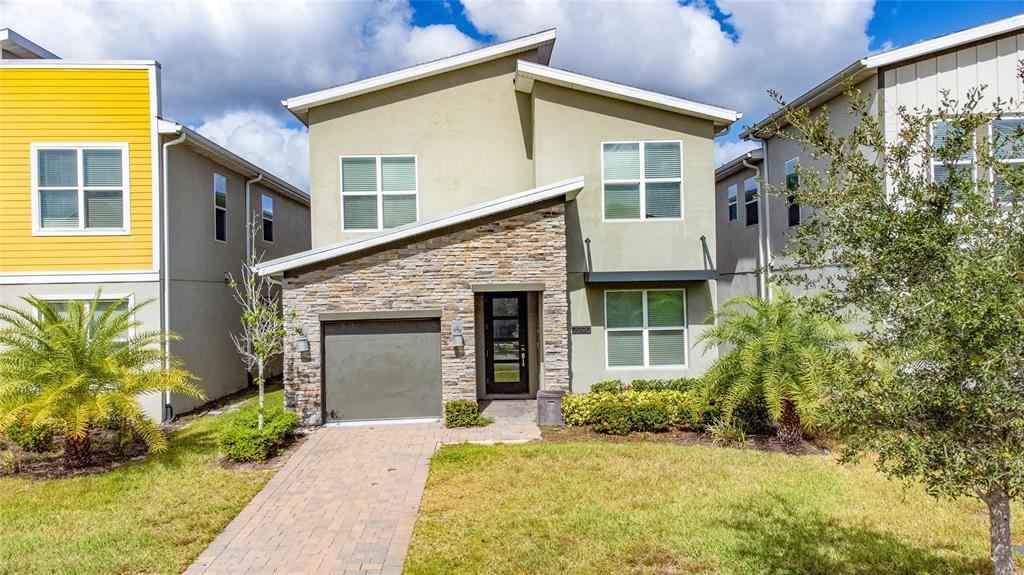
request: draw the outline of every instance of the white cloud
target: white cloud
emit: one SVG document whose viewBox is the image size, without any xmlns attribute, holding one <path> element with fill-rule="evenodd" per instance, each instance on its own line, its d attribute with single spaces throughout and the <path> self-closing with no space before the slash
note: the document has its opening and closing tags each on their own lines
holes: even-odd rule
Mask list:
<svg viewBox="0 0 1024 575">
<path fill-rule="evenodd" d="M 308 142 L 306 130 L 281 126 L 278 119 L 265 112 L 257 111 L 232 111 L 205 121 L 195 128 L 199 133 L 302 189 L 308 190 Z"/>
<path fill-rule="evenodd" d="M 715 142 L 715 167 L 719 166 L 751 150 L 759 148 L 760 144 L 755 142 L 740 140 L 735 141 L 721 140 Z"/>
</svg>

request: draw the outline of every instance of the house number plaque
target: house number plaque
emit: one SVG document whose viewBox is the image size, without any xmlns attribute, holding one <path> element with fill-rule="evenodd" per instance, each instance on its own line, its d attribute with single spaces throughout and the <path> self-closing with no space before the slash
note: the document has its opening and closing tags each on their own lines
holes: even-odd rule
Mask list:
<svg viewBox="0 0 1024 575">
<path fill-rule="evenodd" d="M 591 326 L 573 326 L 571 330 L 572 334 L 586 334 L 588 335 L 592 333 Z"/>
</svg>

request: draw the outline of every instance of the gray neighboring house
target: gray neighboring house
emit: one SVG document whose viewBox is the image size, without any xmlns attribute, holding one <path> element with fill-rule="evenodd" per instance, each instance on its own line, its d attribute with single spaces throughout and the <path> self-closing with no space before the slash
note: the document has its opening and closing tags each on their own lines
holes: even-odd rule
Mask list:
<svg viewBox="0 0 1024 575">
<path fill-rule="evenodd" d="M 1024 86 L 1017 74 L 1017 63 L 1024 58 L 1024 14 L 861 58 L 804 94 L 792 100 L 787 106 L 829 109 L 833 129 L 840 135 L 849 134 L 857 120 L 849 114 L 850 100 L 844 93 L 845 81 L 850 80 L 870 102 L 870 113 L 878 116 L 887 136 L 894 138 L 900 129 L 897 109 L 937 108 L 946 89 L 953 98 L 963 102 L 970 90 L 983 85 L 987 87 L 979 109 L 991 108 L 996 99 L 1016 102 L 1019 115 Z M 778 122 L 786 129 L 781 110 L 743 131 L 741 138 L 761 142 L 763 147 L 735 158 L 716 169 L 717 236 L 720 273 L 718 296 L 720 303 L 735 295 L 763 295 L 772 272 L 791 264 L 781 255 L 793 229 L 809 216 L 806 207 L 788 204 L 785 197 L 771 196 L 755 200 L 758 223 L 750 224 L 750 205 L 745 191 L 763 181 L 778 187 L 795 178 L 795 167 L 823 170 L 827 164 L 815 160 L 795 142 L 767 135 L 766 129 Z M 986 137 L 991 130 L 1011 130 L 1024 121 L 1024 117 L 1010 115 L 992 123 L 977 136 Z M 941 165 L 931 165 L 932 176 L 941 177 Z M 1024 158 L 1006 158 L 1007 163 L 1024 163 Z M 823 270 L 803 270 L 820 274 Z"/>
<path fill-rule="evenodd" d="M 717 299 L 713 139 L 740 117 L 736 112 L 549 67 L 556 34 L 552 30 L 290 99 L 283 103 L 310 129 L 312 250 L 265 263 L 259 270 L 281 280 L 287 320 L 303 334 L 288 336 L 285 357 L 286 406 L 299 412 L 305 425 L 339 421 L 438 417 L 447 401 L 532 398 L 542 389 L 585 393 L 595 381 L 698 376 L 718 354 L 693 348 Z"/>
</svg>

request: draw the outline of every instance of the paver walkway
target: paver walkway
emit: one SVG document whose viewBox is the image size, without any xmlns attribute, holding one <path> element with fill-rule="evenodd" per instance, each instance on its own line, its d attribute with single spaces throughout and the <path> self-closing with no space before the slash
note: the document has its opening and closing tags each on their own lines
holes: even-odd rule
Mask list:
<svg viewBox="0 0 1024 575">
<path fill-rule="evenodd" d="M 541 438 L 530 412 L 536 408 L 534 402 L 494 402 L 484 412 L 495 418 L 495 423 L 485 428 L 447 430 L 439 423 L 394 424 L 319 428 L 291 457 L 285 465 L 184 573 L 188 575 L 243 574 L 401 574 L 426 480 L 430 457 L 440 444 L 464 442 L 520 442 Z"/>
</svg>

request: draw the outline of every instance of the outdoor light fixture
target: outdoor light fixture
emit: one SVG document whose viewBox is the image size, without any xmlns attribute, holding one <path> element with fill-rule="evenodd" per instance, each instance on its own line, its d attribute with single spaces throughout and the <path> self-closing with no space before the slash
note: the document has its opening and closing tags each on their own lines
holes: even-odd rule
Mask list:
<svg viewBox="0 0 1024 575">
<path fill-rule="evenodd" d="M 458 348 L 464 347 L 463 328 L 463 324 L 462 320 L 457 320 L 457 319 L 452 322 L 452 346 Z"/>
<path fill-rule="evenodd" d="M 310 350 L 310 344 L 308 338 L 304 332 L 300 334 L 297 343 L 297 351 L 300 353 L 308 353 Z"/>
</svg>

